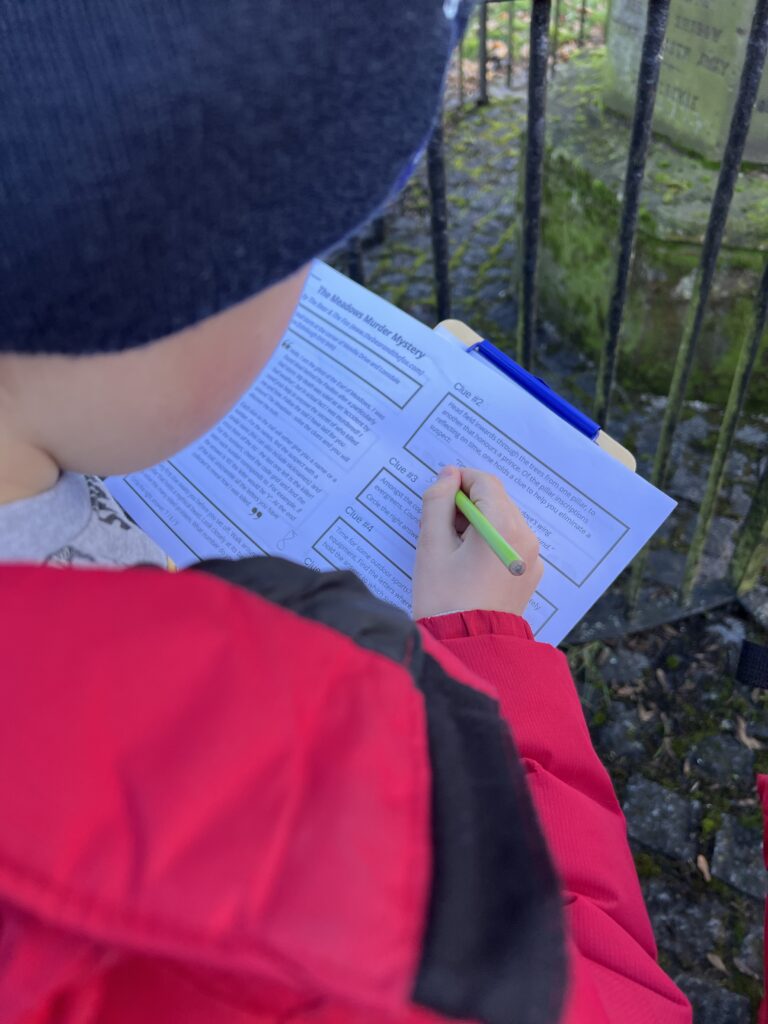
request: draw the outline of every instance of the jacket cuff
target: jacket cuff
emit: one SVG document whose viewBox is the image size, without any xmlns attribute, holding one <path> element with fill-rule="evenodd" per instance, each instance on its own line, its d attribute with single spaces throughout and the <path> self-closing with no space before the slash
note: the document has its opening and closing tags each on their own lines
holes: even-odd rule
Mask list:
<svg viewBox="0 0 768 1024">
<path fill-rule="evenodd" d="M 510 613 L 486 610 L 471 610 L 420 619 L 419 623 L 436 639 L 442 642 L 456 639 L 490 634 L 511 636 L 521 639 L 534 640 L 529 624 L 521 616 Z"/>
</svg>

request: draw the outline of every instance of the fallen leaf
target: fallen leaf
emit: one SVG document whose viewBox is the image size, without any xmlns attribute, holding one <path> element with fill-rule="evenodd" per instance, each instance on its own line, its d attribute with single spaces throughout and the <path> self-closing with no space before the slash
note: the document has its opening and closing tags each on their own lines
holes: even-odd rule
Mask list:
<svg viewBox="0 0 768 1024">
<path fill-rule="evenodd" d="M 641 722 L 645 723 L 654 718 L 656 712 L 656 708 L 646 708 L 642 703 L 638 703 L 638 716 Z"/>
<path fill-rule="evenodd" d="M 734 959 L 734 964 L 741 973 L 752 977 L 758 980 L 761 980 L 760 976 L 752 968 L 747 962 L 736 957 Z"/>
<path fill-rule="evenodd" d="M 697 856 L 696 864 L 698 869 L 706 881 L 710 882 L 712 878 L 707 858 L 702 853 Z"/>
<path fill-rule="evenodd" d="M 763 744 L 758 739 L 751 737 L 747 734 L 747 729 L 745 720 L 740 716 L 736 716 L 736 737 L 744 746 L 753 751 L 759 750 L 763 749 Z"/>
<path fill-rule="evenodd" d="M 714 953 L 708 953 L 706 956 L 710 964 L 716 969 L 728 975 L 728 970 L 721 957 Z"/>
</svg>

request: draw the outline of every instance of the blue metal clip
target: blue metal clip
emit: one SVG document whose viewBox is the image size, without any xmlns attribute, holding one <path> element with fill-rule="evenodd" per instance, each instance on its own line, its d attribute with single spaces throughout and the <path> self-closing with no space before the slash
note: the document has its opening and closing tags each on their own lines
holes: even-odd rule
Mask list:
<svg viewBox="0 0 768 1024">
<path fill-rule="evenodd" d="M 601 429 L 599 425 L 559 395 L 542 380 L 526 370 L 500 349 L 487 340 L 483 340 L 469 347 L 468 353 L 477 352 L 567 422 L 594 441 L 597 437 Z"/>
</svg>

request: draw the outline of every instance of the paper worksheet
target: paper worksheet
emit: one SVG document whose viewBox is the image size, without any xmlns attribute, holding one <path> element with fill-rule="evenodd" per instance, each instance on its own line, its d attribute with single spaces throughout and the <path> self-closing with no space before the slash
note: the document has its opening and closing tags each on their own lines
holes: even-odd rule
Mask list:
<svg viewBox="0 0 768 1024">
<path fill-rule="evenodd" d="M 296 313 L 272 359 L 233 410 L 205 436 L 169 460 L 143 472 L 106 481 L 114 496 L 180 567 L 205 558 L 279 554 L 317 570 L 352 569 L 378 596 L 409 611 L 422 494 L 443 465 L 475 466 L 498 474 L 539 538 L 546 572 L 525 613 L 537 639 L 558 644 L 665 520 L 676 504 L 541 404 L 525 390 L 467 352 L 459 342 L 441 336 L 321 262 L 314 263 Z"/>
</svg>

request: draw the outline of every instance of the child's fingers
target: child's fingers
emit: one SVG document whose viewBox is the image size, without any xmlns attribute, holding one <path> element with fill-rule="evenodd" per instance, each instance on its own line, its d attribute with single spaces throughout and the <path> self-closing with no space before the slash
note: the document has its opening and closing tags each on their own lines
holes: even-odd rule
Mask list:
<svg viewBox="0 0 768 1024">
<path fill-rule="evenodd" d="M 457 510 L 455 525 L 455 531 L 462 538 L 469 525 L 469 522 L 463 514 Z"/>
<path fill-rule="evenodd" d="M 526 534 L 531 532 L 523 515 L 516 503 L 510 498 L 500 479 L 492 474 L 469 468 L 462 468 L 462 487 L 472 500 L 498 530 L 503 532 L 505 527 L 512 530 L 517 534 Z"/>
<path fill-rule="evenodd" d="M 518 506 L 509 496 L 499 478 L 491 474 L 470 468 L 462 470 L 462 486 L 479 508 L 502 535 L 517 550 L 528 566 L 532 567 L 539 557 L 539 540 L 528 525 Z M 479 536 L 475 542 L 479 549 Z"/>
<path fill-rule="evenodd" d="M 461 467 L 461 487 L 480 508 L 484 505 L 495 508 L 506 495 L 503 485 L 498 477 L 490 473 L 469 467 Z"/>
<path fill-rule="evenodd" d="M 436 481 L 424 492 L 419 543 L 427 549 L 453 549 L 457 546 L 456 517 L 457 513 L 455 497 L 461 483 L 460 471 L 454 467 L 445 467 Z"/>
<path fill-rule="evenodd" d="M 424 495 L 421 532 L 417 549 L 413 583 L 413 612 L 416 617 L 443 614 L 450 610 L 480 608 L 522 614 L 541 576 L 543 566 L 538 556 L 538 542 L 518 508 L 509 497 L 500 481 L 490 474 L 478 470 L 448 468 Z M 526 563 L 526 572 L 520 577 L 511 575 L 480 533 L 471 526 L 465 526 L 464 517 L 457 513 L 455 499 L 459 486 L 469 495 L 493 525 L 519 553 Z"/>
<path fill-rule="evenodd" d="M 506 518 L 511 517 L 517 526 L 525 525 L 525 521 L 518 507 L 508 495 L 501 480 L 495 475 L 482 471 L 470 468 L 463 468 L 461 472 L 462 476 L 462 487 L 469 496 L 488 518 L 492 519 L 493 513 L 497 516 L 501 514 Z"/>
</svg>

